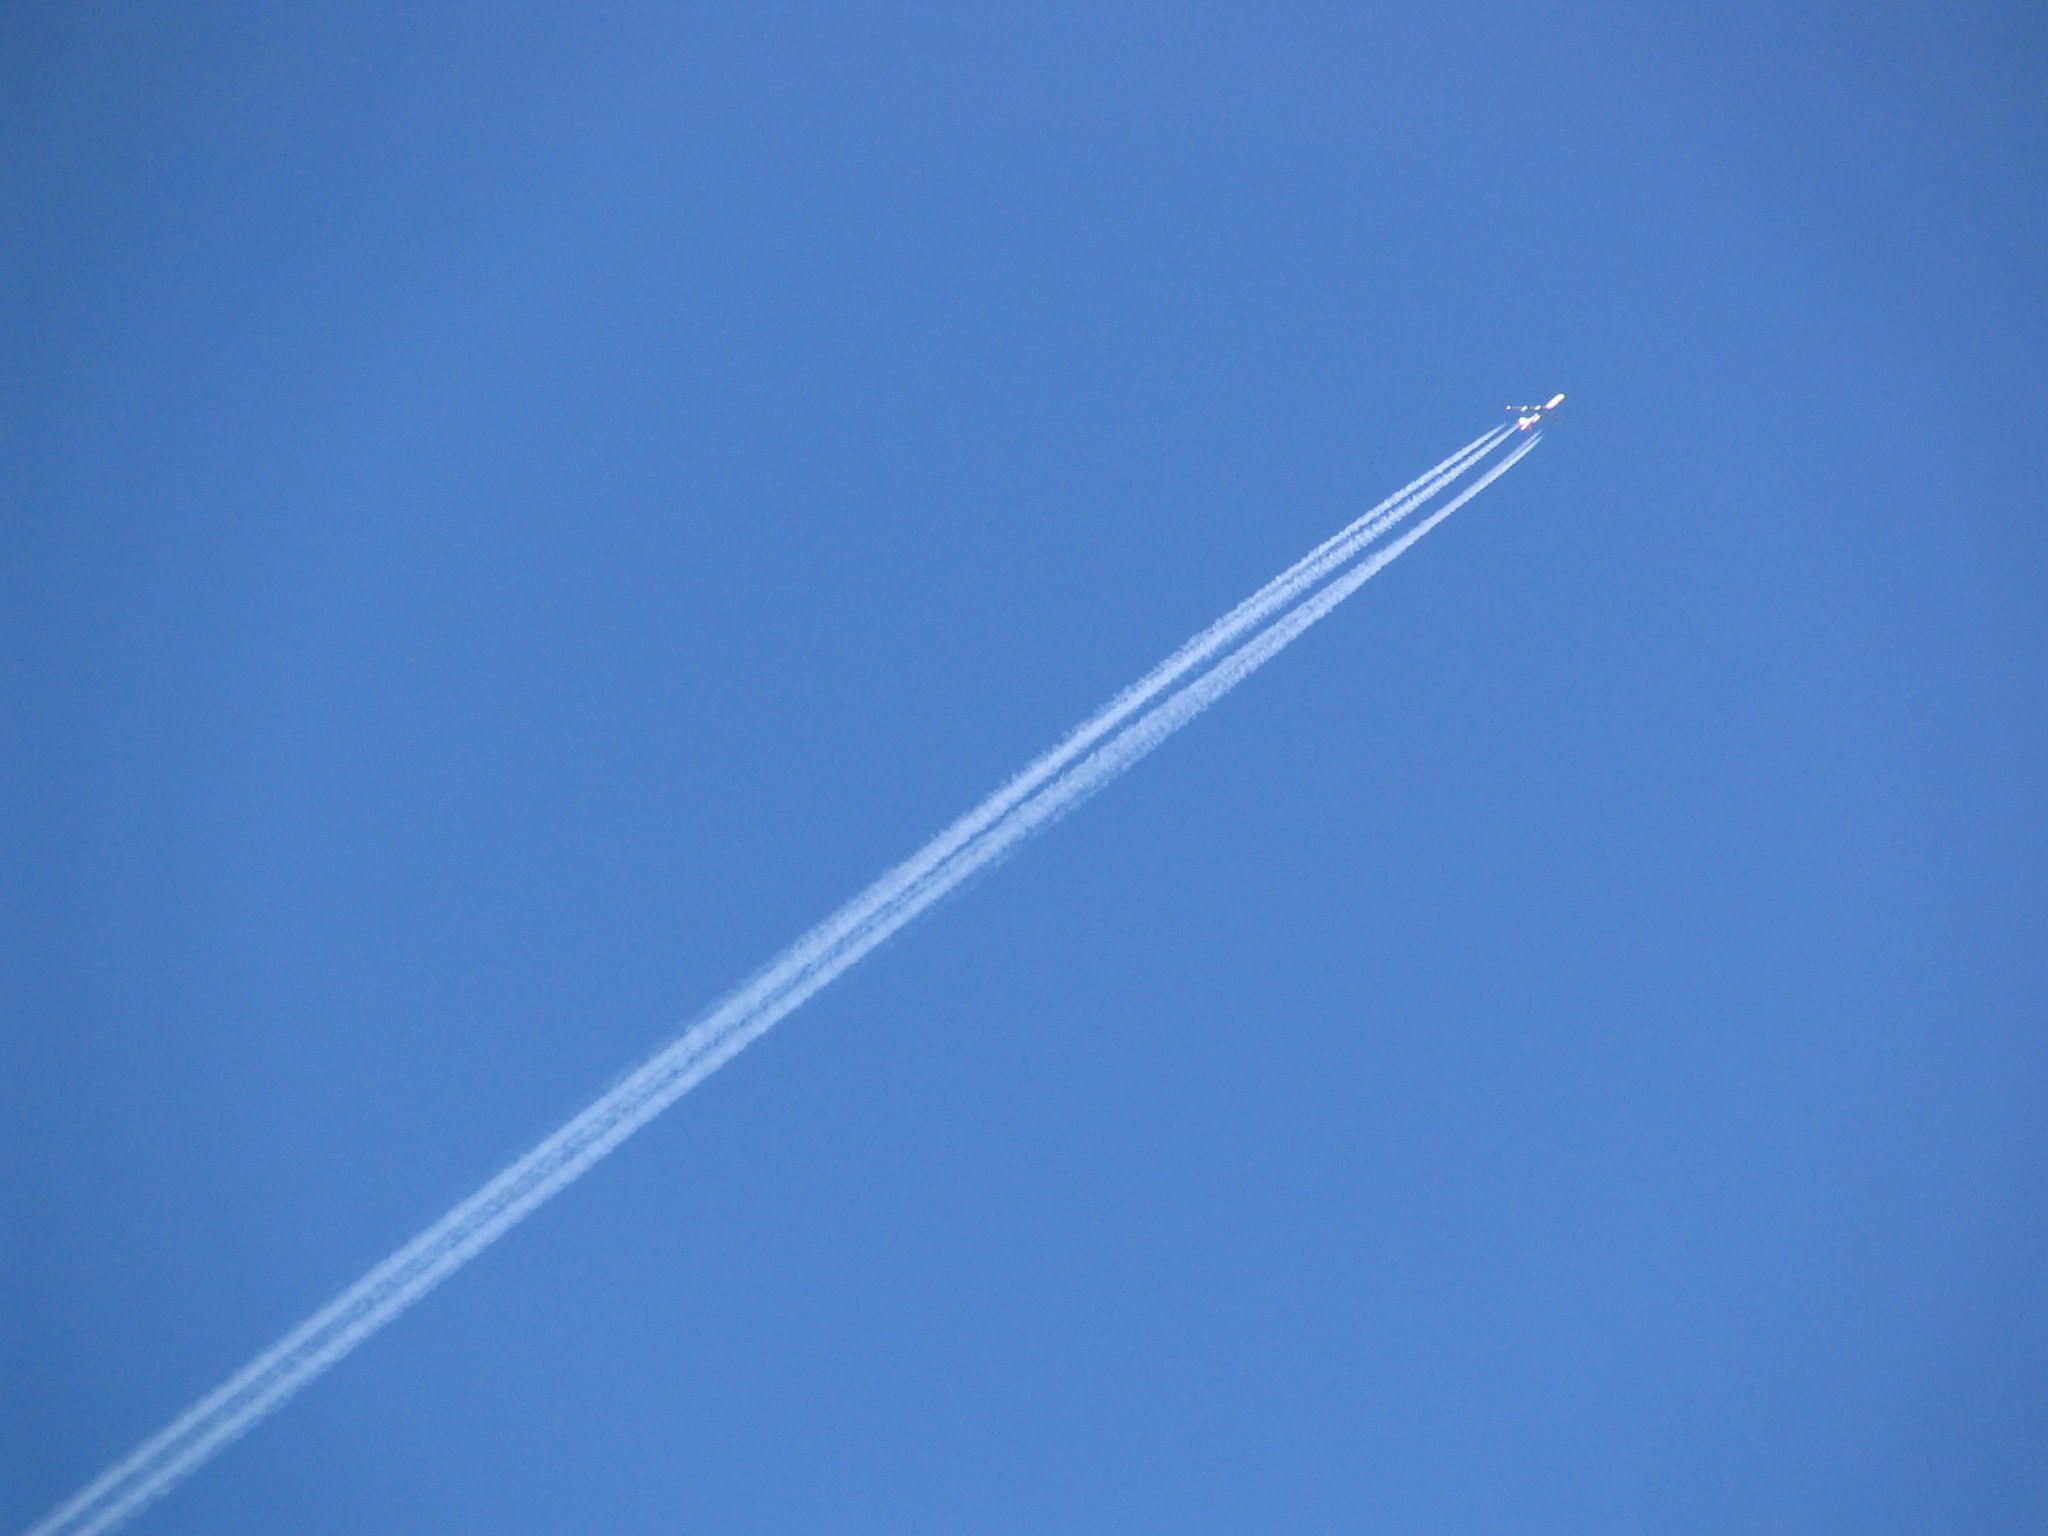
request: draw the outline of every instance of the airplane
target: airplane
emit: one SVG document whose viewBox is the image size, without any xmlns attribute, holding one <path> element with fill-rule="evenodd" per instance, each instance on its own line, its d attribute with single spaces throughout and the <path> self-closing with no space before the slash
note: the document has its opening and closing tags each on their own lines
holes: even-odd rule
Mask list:
<svg viewBox="0 0 2048 1536">
<path fill-rule="evenodd" d="M 1561 392 L 1542 405 L 1520 406 L 1511 406 L 1507 408 L 1510 412 L 1520 413 L 1516 425 L 1517 429 L 1525 431 L 1539 422 L 1543 416 L 1561 404 L 1566 396 Z"/>
</svg>

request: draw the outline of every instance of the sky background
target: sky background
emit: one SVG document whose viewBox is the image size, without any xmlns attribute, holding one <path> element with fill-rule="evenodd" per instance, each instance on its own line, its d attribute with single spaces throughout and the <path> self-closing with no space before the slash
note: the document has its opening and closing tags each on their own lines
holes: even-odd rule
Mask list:
<svg viewBox="0 0 2048 1536">
<path fill-rule="evenodd" d="M 1269 668 L 1069 821 L 850 975 L 144 1517 L 153 1533 L 343 1533 L 2034 1532 L 2048 1526 L 2048 804 L 2043 452 L 2048 448 L 2048 19 L 2037 5 L 463 5 L 17 4 L 6 11 L 8 920 L 0 1524 L 17 1531 L 228 1374 L 1223 609 L 1519 401 L 1571 394 L 1541 449 Z"/>
</svg>

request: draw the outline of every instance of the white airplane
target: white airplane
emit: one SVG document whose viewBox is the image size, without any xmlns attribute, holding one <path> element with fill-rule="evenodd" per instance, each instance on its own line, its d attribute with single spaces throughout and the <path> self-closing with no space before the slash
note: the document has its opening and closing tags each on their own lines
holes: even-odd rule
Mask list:
<svg viewBox="0 0 2048 1536">
<path fill-rule="evenodd" d="M 1519 413 L 1516 428 L 1525 431 L 1538 423 L 1544 415 L 1558 407 L 1566 397 L 1561 391 L 1543 405 L 1519 406 L 1511 406 L 1507 408 L 1510 412 Z"/>
</svg>

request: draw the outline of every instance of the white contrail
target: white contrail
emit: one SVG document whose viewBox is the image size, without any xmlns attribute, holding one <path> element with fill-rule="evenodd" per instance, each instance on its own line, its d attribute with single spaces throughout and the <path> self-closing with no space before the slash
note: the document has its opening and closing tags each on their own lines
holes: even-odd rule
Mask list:
<svg viewBox="0 0 2048 1536">
<path fill-rule="evenodd" d="M 1171 685 L 1298 598 L 1379 535 L 1444 489 L 1512 430 L 1504 426 L 1483 435 L 1358 518 L 1176 650 L 1136 684 L 1131 685 L 1016 777 L 792 946 L 725 1001 L 734 1005 L 760 999 L 765 988 L 782 983 L 857 933 L 860 925 L 903 896 L 985 829 L 1024 800 Z"/>
<path fill-rule="evenodd" d="M 1061 776 L 1052 787 L 1012 813 L 968 854 L 976 871 L 1070 811 L 1169 737 L 1278 653 L 1431 530 L 1532 450 L 1541 437 L 1539 431 L 1450 501 L 1398 539 L 1376 551 L 1309 600 L 1302 602 L 1193 682 L 1187 684 Z"/>
<path fill-rule="evenodd" d="M 1012 780 L 784 952 L 720 1005 L 743 1008 L 766 1003 L 777 989 L 796 984 L 812 966 L 826 963 L 839 947 L 859 942 L 866 925 L 883 918 L 896 903 L 912 899 L 920 886 L 976 839 L 1180 678 L 1213 659 L 1224 648 L 1295 601 L 1373 541 L 1454 482 L 1512 432 L 1505 425 L 1483 435 L 1358 518 L 1191 639 Z"/>
<path fill-rule="evenodd" d="M 1075 807 L 1242 680 L 1534 447 L 1540 432 L 1414 528 L 1305 600 L 1300 599 L 1380 535 L 1462 476 L 1508 434 L 1502 427 L 1475 441 L 1350 525 L 1192 640 L 1012 781 L 805 937 L 693 1026 L 551 1135 L 36 1526 L 28 1536 L 98 1536 L 142 1509 L 433 1287 L 748 1044 L 966 880 Z M 1278 613 L 1282 616 L 1156 706 L 1146 704 Z"/>
</svg>

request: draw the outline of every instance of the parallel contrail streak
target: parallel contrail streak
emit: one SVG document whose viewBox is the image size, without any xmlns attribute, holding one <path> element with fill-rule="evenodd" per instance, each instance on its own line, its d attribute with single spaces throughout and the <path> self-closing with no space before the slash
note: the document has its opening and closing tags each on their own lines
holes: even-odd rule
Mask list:
<svg viewBox="0 0 2048 1536">
<path fill-rule="evenodd" d="M 1098 787 L 1135 762 L 1158 743 L 1298 635 L 1424 534 L 1503 472 L 1535 445 L 1532 438 L 1408 535 L 1371 556 L 1308 603 L 1301 603 L 1206 675 L 1189 684 L 1135 722 L 1124 725 L 1114 736 L 1075 766 L 1069 753 L 1063 771 L 1008 807 L 997 808 L 997 796 L 948 831 L 957 831 L 976 821 L 981 826 L 893 899 L 871 914 L 843 943 L 858 945 L 863 956 L 874 947 L 866 938 L 867 925 L 888 921 L 895 905 L 914 902 L 919 913 L 929 905 L 923 890 L 928 883 L 941 880 L 948 892 L 970 874 L 984 871 L 1032 832 L 1074 809 Z M 1349 541 L 1341 560 L 1354 559 L 1360 549 L 1472 466 L 1485 450 L 1462 463 L 1454 475 L 1438 479 L 1420 497 L 1390 498 L 1382 515 L 1369 514 L 1353 525 L 1363 536 Z M 1314 553 L 1261 592 L 1287 586 L 1286 600 L 1295 601 L 1334 566 Z M 1092 787 L 1078 793 L 1070 791 L 1077 775 L 1086 775 Z M 1173 724 L 1155 738 L 1148 735 L 1170 712 Z M 1149 744 L 1130 752 L 1129 742 L 1145 733 Z M 969 861 L 972 867 L 956 875 L 950 871 L 954 861 Z M 1108 761 L 1116 765 L 1096 778 L 1097 766 Z M 1216 689 L 1215 679 L 1229 668 L 1229 680 Z M 791 986 L 804 979 L 800 970 L 786 979 Z M 1273 644 L 1272 636 L 1287 626 L 1284 638 Z M 1202 701 L 1187 709 L 1187 703 L 1198 693 Z M 813 963 L 830 963 L 830 953 Z M 1247 666 L 1242 661 L 1247 655 L 1257 656 Z M 890 922 L 890 934 L 902 925 Z M 1070 743 L 1085 734 L 1078 730 Z M 1494 442 L 1508 433 L 1504 428 Z M 1209 647 L 1211 657 L 1219 647 Z"/>
<path fill-rule="evenodd" d="M 727 1005 L 747 1006 L 857 934 L 859 926 L 905 895 L 947 859 L 1188 672 L 1208 662 L 1226 646 L 1286 606 L 1379 535 L 1436 494 L 1511 431 L 1504 426 L 1480 437 L 1348 525 L 1174 652 L 1137 683 L 1124 690 L 1053 749 L 800 940 L 725 1001 Z"/>
<path fill-rule="evenodd" d="M 775 990 L 797 984 L 812 966 L 825 964 L 839 947 L 859 942 L 866 925 L 884 918 L 895 904 L 913 898 L 918 888 L 984 833 L 1169 686 L 1287 606 L 1463 474 L 1512 431 L 1502 426 L 1474 441 L 1348 525 L 1185 644 L 1014 779 L 786 951 L 721 1005 L 743 1008 L 769 1002 Z"/>
<path fill-rule="evenodd" d="M 1185 645 L 1008 784 L 815 929 L 662 1050 L 56 1511 L 28 1536 L 98 1536 L 140 1510 L 406 1308 L 726 1061 L 954 889 L 1083 802 L 1272 657 L 1536 445 L 1539 432 L 1411 530 L 1302 600 L 1382 534 L 1460 478 L 1507 436 L 1505 427 L 1482 436 L 1348 526 Z M 1151 702 L 1190 673 L 1207 667 L 1161 702 Z M 1258 632 L 1218 662 L 1216 658 L 1253 630 Z"/>
<path fill-rule="evenodd" d="M 1008 820 L 990 839 L 1000 837 L 1002 846 L 975 860 L 976 868 L 1074 809 L 1271 659 L 1536 446 L 1539 432 L 1399 539 L 1378 550 L 1308 601 L 1302 602 L 1195 681 L 1183 687 L 1059 779 L 1058 783 Z"/>
</svg>

